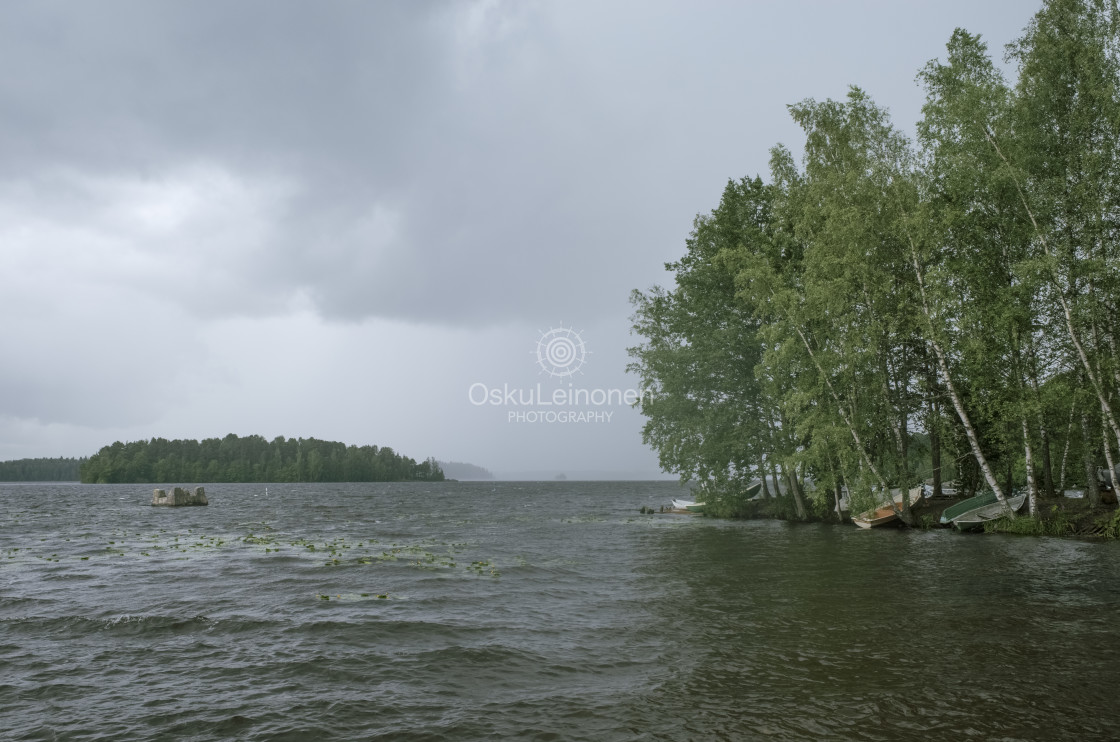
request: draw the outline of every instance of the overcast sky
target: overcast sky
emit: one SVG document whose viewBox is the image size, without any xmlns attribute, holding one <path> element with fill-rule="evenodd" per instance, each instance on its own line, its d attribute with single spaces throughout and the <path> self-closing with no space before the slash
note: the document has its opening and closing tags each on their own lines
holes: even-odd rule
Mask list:
<svg viewBox="0 0 1120 742">
<path fill-rule="evenodd" d="M 842 98 L 850 84 L 862 86 L 911 133 L 923 100 L 914 75 L 925 62 L 940 55 L 955 26 L 982 34 L 999 59 L 1039 5 L 1021 0 L 906 2 L 279 2 L 11 2 L 0 4 L 0 457 L 87 456 L 115 440 L 221 437 L 230 432 L 386 445 L 415 458 L 470 461 L 503 476 L 657 476 L 657 458 L 640 443 L 641 415 L 624 405 L 575 405 L 583 412 L 611 413 L 609 422 L 520 422 L 509 415 L 545 407 L 477 403 L 483 391 L 626 390 L 638 382 L 626 373 L 631 290 L 669 281 L 662 264 L 681 255 L 694 215 L 713 209 L 728 178 L 766 174 L 769 147 L 781 142 L 799 152 L 802 142 L 785 106 L 806 98 Z"/>
</svg>

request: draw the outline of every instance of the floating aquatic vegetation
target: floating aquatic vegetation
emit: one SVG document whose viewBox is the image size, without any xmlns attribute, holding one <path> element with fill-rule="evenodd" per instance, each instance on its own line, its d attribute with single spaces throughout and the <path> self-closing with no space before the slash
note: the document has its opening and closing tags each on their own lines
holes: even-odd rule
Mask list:
<svg viewBox="0 0 1120 742">
<path fill-rule="evenodd" d="M 205 554 L 230 549 L 250 549 L 267 558 L 277 555 L 289 558 L 312 557 L 318 566 L 334 569 L 373 567 L 382 564 L 434 571 L 452 571 L 460 569 L 479 575 L 499 576 L 499 570 L 488 560 L 475 560 L 468 566 L 459 557 L 471 545 L 467 543 L 448 543 L 429 537 L 413 541 L 392 541 L 388 545 L 368 536 L 352 539 L 344 536 L 321 539 L 282 533 L 265 524 L 253 523 L 253 530 L 246 533 L 228 533 L 208 534 L 192 528 L 178 531 L 162 528 L 146 533 L 118 530 L 101 537 L 100 545 L 94 537 L 60 540 L 43 549 L 41 553 L 17 547 L 7 548 L 5 564 L 17 565 L 22 560 L 40 560 L 61 562 L 69 560 L 87 562 L 104 557 L 193 559 Z"/>
<path fill-rule="evenodd" d="M 499 576 L 500 573 L 496 570 L 493 564 L 489 561 L 473 561 L 468 569 L 474 570 L 476 574 L 483 575 L 487 570 L 491 576 Z"/>
<path fill-rule="evenodd" d="M 326 601 L 356 602 L 370 600 L 389 600 L 391 596 L 387 593 L 349 593 L 333 594 L 327 593 L 317 593 L 316 596 L 319 600 Z"/>
</svg>

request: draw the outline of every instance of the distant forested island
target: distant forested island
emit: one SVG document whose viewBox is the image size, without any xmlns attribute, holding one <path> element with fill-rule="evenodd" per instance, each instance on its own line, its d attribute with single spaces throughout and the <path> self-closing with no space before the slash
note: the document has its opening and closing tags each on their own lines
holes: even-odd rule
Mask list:
<svg viewBox="0 0 1120 742">
<path fill-rule="evenodd" d="M 495 478 L 493 473 L 482 467 L 473 464 L 461 462 L 438 462 L 447 478 L 458 480 L 492 480 Z"/>
<path fill-rule="evenodd" d="M 86 458 L 30 458 L 0 462 L 0 481 L 6 482 L 47 481 L 79 481 L 79 468 Z"/>
<path fill-rule="evenodd" d="M 80 481 L 85 483 L 248 482 L 342 482 L 443 481 L 446 477 L 434 457 L 420 462 L 397 453 L 391 447 L 357 446 L 311 438 L 285 438 L 281 436 L 269 441 L 257 434 L 243 437 L 230 434 L 221 439 L 189 440 L 168 440 L 161 438 L 123 443 L 119 441 L 104 447 L 80 465 Z"/>
</svg>

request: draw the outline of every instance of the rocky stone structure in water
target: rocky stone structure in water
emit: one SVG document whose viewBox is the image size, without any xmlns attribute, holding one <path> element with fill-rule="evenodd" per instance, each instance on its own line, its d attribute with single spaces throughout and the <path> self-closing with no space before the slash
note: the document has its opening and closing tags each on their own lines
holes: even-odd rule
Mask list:
<svg viewBox="0 0 1120 742">
<path fill-rule="evenodd" d="M 174 487 L 169 493 L 162 489 L 155 489 L 153 495 L 152 506 L 204 506 L 209 504 L 203 487 L 199 486 L 192 493 L 181 487 Z"/>
</svg>

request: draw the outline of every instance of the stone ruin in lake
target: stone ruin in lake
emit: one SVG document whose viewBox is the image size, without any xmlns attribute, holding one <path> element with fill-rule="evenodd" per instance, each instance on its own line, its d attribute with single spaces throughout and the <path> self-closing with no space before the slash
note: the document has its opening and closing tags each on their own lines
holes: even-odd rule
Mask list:
<svg viewBox="0 0 1120 742">
<path fill-rule="evenodd" d="M 162 489 L 154 489 L 151 505 L 156 506 L 204 506 L 209 504 L 203 487 L 199 486 L 191 492 L 181 487 L 174 487 L 170 493 Z"/>
</svg>

